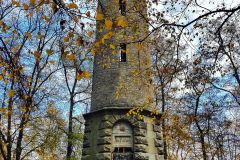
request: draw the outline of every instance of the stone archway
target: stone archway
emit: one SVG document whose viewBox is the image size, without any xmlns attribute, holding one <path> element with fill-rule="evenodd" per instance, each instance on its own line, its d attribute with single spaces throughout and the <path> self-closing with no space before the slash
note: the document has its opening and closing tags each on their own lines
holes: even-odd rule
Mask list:
<svg viewBox="0 0 240 160">
<path fill-rule="evenodd" d="M 132 127 L 128 122 L 124 121 L 118 121 L 113 125 L 112 138 L 112 145 L 113 149 L 112 158 L 114 160 L 133 160 L 133 131 Z"/>
</svg>

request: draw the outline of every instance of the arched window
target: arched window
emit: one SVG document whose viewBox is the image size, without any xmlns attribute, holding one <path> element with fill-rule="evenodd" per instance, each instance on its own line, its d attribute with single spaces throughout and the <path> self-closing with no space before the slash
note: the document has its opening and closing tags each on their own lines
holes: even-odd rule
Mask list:
<svg viewBox="0 0 240 160">
<path fill-rule="evenodd" d="M 113 147 L 113 154 L 112 159 L 115 160 L 132 160 L 133 158 L 133 136 L 132 127 L 126 122 L 124 122 L 120 121 L 122 122 L 117 122 L 113 127 L 113 143 L 112 141 Z"/>
<path fill-rule="evenodd" d="M 119 0 L 119 9 L 122 15 L 125 16 L 126 14 L 126 0 Z"/>
</svg>

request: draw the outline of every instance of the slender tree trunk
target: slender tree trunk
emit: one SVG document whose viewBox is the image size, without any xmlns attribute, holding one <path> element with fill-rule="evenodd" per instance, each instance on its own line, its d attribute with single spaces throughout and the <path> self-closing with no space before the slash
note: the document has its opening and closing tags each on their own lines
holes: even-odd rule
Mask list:
<svg viewBox="0 0 240 160">
<path fill-rule="evenodd" d="M 7 122 L 8 120 L 7 124 L 8 122 L 7 133 L 7 144 L 8 142 L 7 149 L 7 160 L 11 160 L 12 156 L 12 137 L 11 133 L 12 127 L 12 108 L 13 102 L 13 98 L 12 96 L 9 100 L 8 109 L 8 118 Z M 11 82 L 11 90 L 13 90 L 14 82 L 14 77 Z"/>
<path fill-rule="evenodd" d="M 203 131 L 200 126 L 197 118 L 198 114 L 198 111 L 199 103 L 201 95 L 198 95 L 197 99 L 196 99 L 195 114 L 196 119 L 195 122 L 198 129 L 200 133 L 200 141 L 202 150 L 203 160 L 208 160 L 208 157 L 207 156 L 205 142 L 204 135 Z"/>
<path fill-rule="evenodd" d="M 73 95 L 71 95 L 70 102 L 69 118 L 68 133 L 67 137 L 68 141 L 67 150 L 67 159 L 70 159 L 73 151 L 73 138 L 72 140 L 73 136 L 73 110 L 74 104 Z"/>
<path fill-rule="evenodd" d="M 162 123 L 163 139 L 163 143 L 164 159 L 167 160 L 168 158 L 167 147 L 166 134 L 167 136 L 166 129 L 166 122 L 164 117 Z M 164 84 L 161 76 L 160 78 L 161 84 L 162 100 L 162 112 L 164 115 L 165 111 L 165 95 Z"/>
<path fill-rule="evenodd" d="M 22 143 L 24 128 L 25 118 L 24 114 L 19 127 L 19 132 L 17 141 L 16 150 L 16 160 L 20 160 L 21 159 L 22 147 Z"/>
<path fill-rule="evenodd" d="M 10 102 L 8 109 L 8 113 L 9 111 L 8 116 L 8 123 L 7 138 L 8 145 L 7 148 L 7 160 L 11 160 L 12 154 L 11 155 L 12 143 L 12 139 L 11 132 L 12 122 L 11 124 L 12 120 L 12 112 L 11 114 L 12 110 L 12 106 L 11 108 L 12 104 L 12 99 L 11 97 Z"/>
<path fill-rule="evenodd" d="M 201 146 L 202 150 L 203 160 L 208 160 L 207 154 L 206 153 L 206 149 L 204 137 L 203 133 L 199 133 L 202 134 L 200 136 Z"/>
<path fill-rule="evenodd" d="M 24 127 L 26 126 L 23 126 L 27 123 L 29 115 L 30 115 L 30 110 L 32 102 L 32 99 L 28 99 L 28 101 L 26 105 L 26 109 L 27 109 L 25 113 L 22 116 L 22 117 L 19 127 L 19 131 L 17 140 L 16 151 L 16 160 L 21 160 L 22 148 L 22 142 L 24 134 Z"/>
</svg>

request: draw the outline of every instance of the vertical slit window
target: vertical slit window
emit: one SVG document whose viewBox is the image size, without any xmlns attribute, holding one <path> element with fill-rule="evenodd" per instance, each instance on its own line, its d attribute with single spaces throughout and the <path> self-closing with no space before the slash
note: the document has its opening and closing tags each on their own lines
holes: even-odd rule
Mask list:
<svg viewBox="0 0 240 160">
<path fill-rule="evenodd" d="M 126 14 L 126 0 L 119 0 L 119 9 L 121 13 L 121 15 L 125 16 Z"/>
<path fill-rule="evenodd" d="M 125 43 L 121 43 L 120 46 L 120 50 L 121 48 L 120 53 L 120 61 L 122 62 L 126 62 L 127 58 L 126 55 L 127 57 L 126 52 L 126 44 Z"/>
</svg>

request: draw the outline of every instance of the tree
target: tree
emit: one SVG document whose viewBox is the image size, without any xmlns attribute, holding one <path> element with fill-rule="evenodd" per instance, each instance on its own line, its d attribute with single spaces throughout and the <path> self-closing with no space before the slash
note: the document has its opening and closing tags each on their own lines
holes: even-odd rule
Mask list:
<svg viewBox="0 0 240 160">
<path fill-rule="evenodd" d="M 57 110 L 57 106 L 52 104 L 53 101 L 57 100 L 56 91 L 59 87 L 54 84 L 52 79 L 57 77 L 59 73 L 64 67 L 60 61 L 62 54 L 58 43 L 62 41 L 61 37 L 64 26 L 63 19 L 60 18 L 64 15 L 66 19 L 70 19 L 71 23 L 77 25 L 79 19 L 73 16 L 73 11 L 79 8 L 73 3 L 66 4 L 65 8 L 60 8 L 54 2 L 46 1 L 36 1 L 32 0 L 27 3 L 15 1 L 9 2 L 5 1 L 1 1 L 0 20 L 1 33 L 0 42 L 1 50 L 0 61 L 1 65 L 0 67 L 1 73 L 0 77 L 1 93 L 1 129 L 0 131 L 1 135 L 0 144 L 1 158 L 9 160 L 14 159 L 18 160 L 26 158 L 34 152 L 38 152 L 49 144 L 50 140 L 43 137 L 55 136 L 49 125 L 50 118 L 47 114 L 56 114 Z M 68 28 L 69 35 L 74 35 L 79 31 Z M 80 45 L 81 41 L 77 38 L 73 43 Z M 42 128 L 34 125 L 41 124 L 45 126 Z M 56 125 L 61 129 L 63 124 L 58 125 L 56 121 Z M 55 129 L 56 133 L 59 131 Z"/>
</svg>

